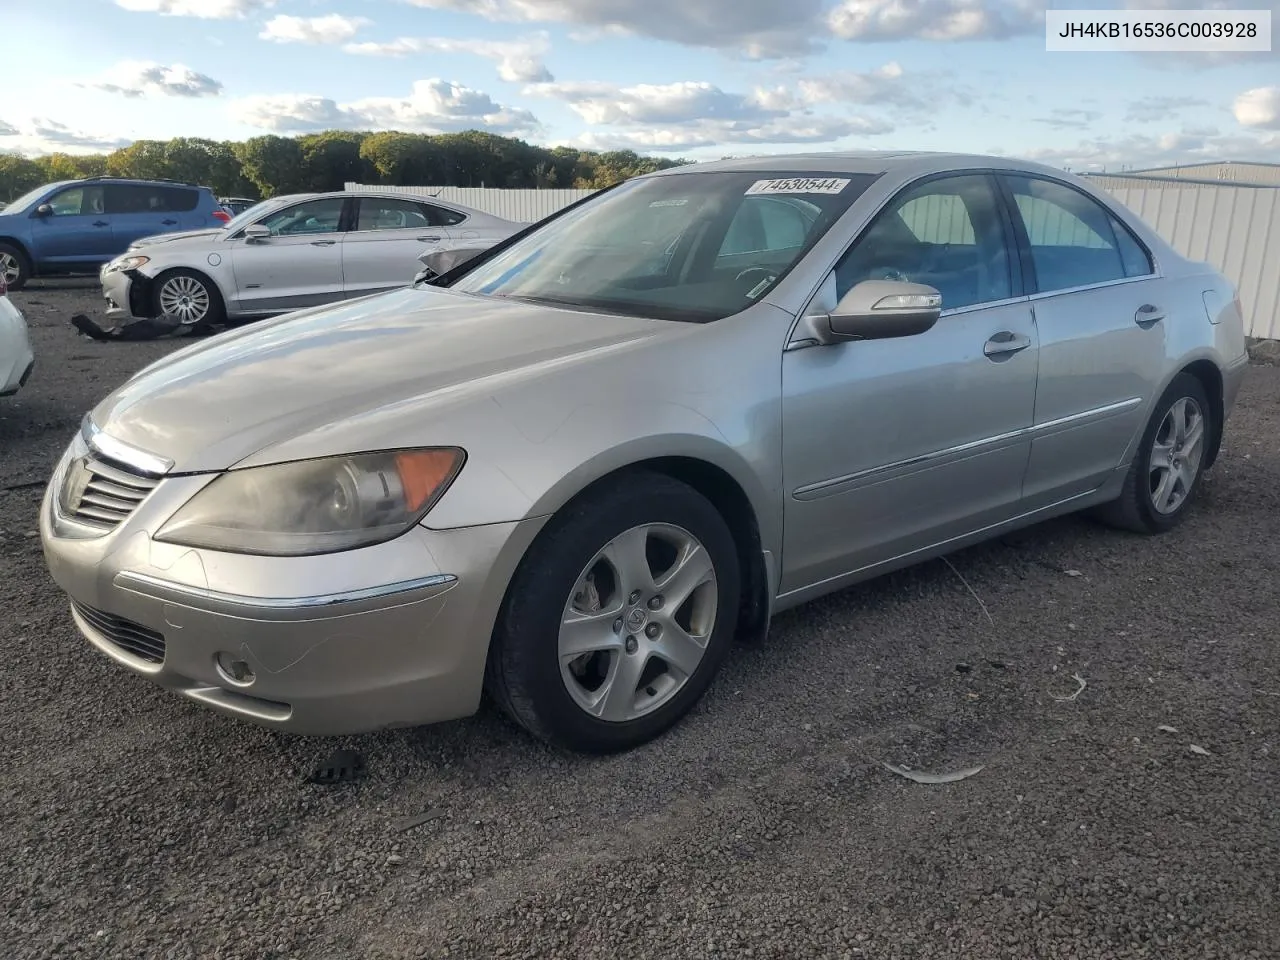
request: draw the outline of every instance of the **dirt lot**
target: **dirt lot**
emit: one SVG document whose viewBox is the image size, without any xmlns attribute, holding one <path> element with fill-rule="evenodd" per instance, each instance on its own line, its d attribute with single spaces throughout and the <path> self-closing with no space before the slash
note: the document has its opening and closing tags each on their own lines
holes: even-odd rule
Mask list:
<svg viewBox="0 0 1280 960">
<path fill-rule="evenodd" d="M 40 487 L 84 410 L 131 372 L 181 343 L 100 344 L 78 338 L 66 319 L 99 303 L 89 283 L 38 284 L 15 298 L 32 323 L 38 367 L 25 392 L 1 404 L 0 555 L 0 810 L 0 939 L 5 957 L 220 958 L 766 958 L 1266 958 L 1280 957 L 1280 590 L 1280 368 L 1252 367 L 1220 459 L 1194 515 L 1174 534 L 1148 541 L 1070 518 L 843 593 L 781 617 L 768 644 L 740 651 L 694 716 L 658 743 L 625 756 L 591 760 L 549 753 L 489 711 L 464 723 L 350 739 L 370 767 L 363 783 L 322 788 L 302 779 L 334 743 L 283 737 L 213 715 L 120 670 L 79 639 L 43 564 L 34 522 Z M 885 770 L 881 761 L 940 771 L 986 764 L 971 780 L 941 786 L 911 783 Z M 435 818 L 403 832 L 397 822 L 426 812 Z"/>
</svg>

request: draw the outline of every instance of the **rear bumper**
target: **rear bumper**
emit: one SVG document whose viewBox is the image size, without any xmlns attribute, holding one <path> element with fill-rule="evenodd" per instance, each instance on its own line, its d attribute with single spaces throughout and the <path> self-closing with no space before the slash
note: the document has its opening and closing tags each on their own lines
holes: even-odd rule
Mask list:
<svg viewBox="0 0 1280 960">
<path fill-rule="evenodd" d="M 8 297 L 0 297 L 0 396 L 11 396 L 27 383 L 35 365 L 25 318 Z"/>
</svg>

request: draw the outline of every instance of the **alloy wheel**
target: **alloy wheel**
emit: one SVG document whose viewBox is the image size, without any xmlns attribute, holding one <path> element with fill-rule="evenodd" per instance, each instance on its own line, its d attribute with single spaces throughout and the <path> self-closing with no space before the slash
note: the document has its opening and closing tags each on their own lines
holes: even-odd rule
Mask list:
<svg viewBox="0 0 1280 960">
<path fill-rule="evenodd" d="M 1204 452 L 1205 418 L 1200 405 L 1192 397 L 1182 397 L 1171 406 L 1156 432 L 1151 452 L 1149 486 L 1152 505 L 1157 512 L 1163 515 L 1173 514 L 1180 508 L 1189 496 L 1200 470 Z"/>
<path fill-rule="evenodd" d="M 185 276 L 170 277 L 162 286 L 159 295 L 159 304 L 163 315 L 176 317 L 183 325 L 196 325 L 208 315 L 210 308 L 210 295 L 203 283 L 193 277 Z"/>
<path fill-rule="evenodd" d="M 5 252 L 0 252 L 0 276 L 2 276 L 7 286 L 12 284 L 20 277 L 21 269 L 17 257 L 12 254 Z"/>
<path fill-rule="evenodd" d="M 665 704 L 682 689 L 701 664 L 716 623 L 718 591 L 715 567 L 706 548 L 689 531 L 675 525 L 654 523 L 633 527 L 614 538 L 584 567 L 564 608 L 558 641 L 561 676 L 573 700 L 588 714 L 606 722 L 623 723 L 645 716 Z"/>
</svg>

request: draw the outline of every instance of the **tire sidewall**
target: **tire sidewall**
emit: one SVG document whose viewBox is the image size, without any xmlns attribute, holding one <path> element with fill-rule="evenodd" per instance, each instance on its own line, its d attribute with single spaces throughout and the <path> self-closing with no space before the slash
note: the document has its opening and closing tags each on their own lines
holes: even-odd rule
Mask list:
<svg viewBox="0 0 1280 960">
<path fill-rule="evenodd" d="M 1144 519 L 1154 531 L 1161 532 L 1172 528 L 1181 522 L 1196 498 L 1205 472 L 1207 457 L 1217 426 L 1213 421 L 1212 412 L 1205 389 L 1196 377 L 1183 373 L 1175 377 L 1158 402 L 1141 440 L 1141 447 L 1137 453 L 1138 479 L 1136 492 L 1137 506 Z M 1168 412 L 1176 402 L 1184 398 L 1193 399 L 1199 407 L 1204 418 L 1205 428 L 1200 461 L 1196 476 L 1186 498 L 1172 514 L 1162 514 L 1154 508 L 1150 492 L 1150 461 L 1155 437 Z"/>
<path fill-rule="evenodd" d="M 733 640 L 740 600 L 740 568 L 734 538 L 716 508 L 693 489 L 662 475 L 632 478 L 621 488 L 572 508 L 563 521 L 546 530 L 517 573 L 508 603 L 498 655 L 504 657 L 504 668 L 528 698 L 539 725 L 555 741 L 576 750 L 601 753 L 625 749 L 657 737 L 681 719 L 709 687 Z M 718 592 L 716 622 L 699 667 L 675 696 L 652 713 L 625 723 L 602 722 L 583 711 L 566 688 L 559 662 L 559 629 L 565 605 L 586 565 L 610 540 L 629 529 L 647 523 L 668 523 L 684 528 L 707 549 L 716 573 Z"/>
</svg>

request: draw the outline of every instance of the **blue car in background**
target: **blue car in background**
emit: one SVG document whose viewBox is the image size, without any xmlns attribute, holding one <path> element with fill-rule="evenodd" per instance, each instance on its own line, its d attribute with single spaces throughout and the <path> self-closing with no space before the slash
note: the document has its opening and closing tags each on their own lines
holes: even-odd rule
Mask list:
<svg viewBox="0 0 1280 960">
<path fill-rule="evenodd" d="M 175 181 L 98 177 L 47 184 L 28 193 L 0 209 L 0 271 L 10 290 L 19 290 L 33 276 L 94 272 L 140 238 L 169 232 L 221 228 L 231 217 L 209 188 Z"/>
</svg>

